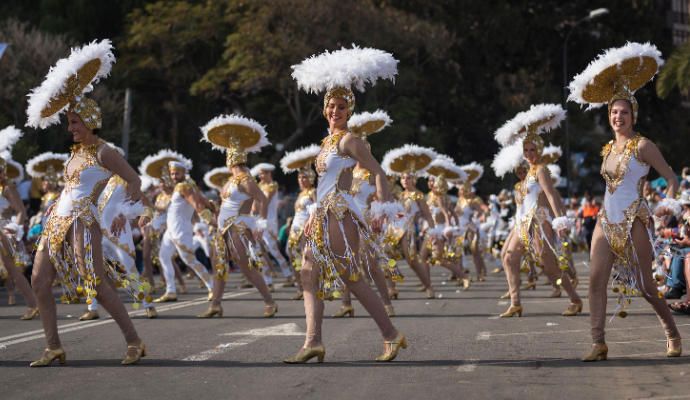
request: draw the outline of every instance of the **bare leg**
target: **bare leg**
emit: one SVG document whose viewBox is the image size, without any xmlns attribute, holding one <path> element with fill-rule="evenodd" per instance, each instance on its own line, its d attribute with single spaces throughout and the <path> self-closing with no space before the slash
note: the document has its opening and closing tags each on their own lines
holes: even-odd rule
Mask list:
<svg viewBox="0 0 690 400">
<path fill-rule="evenodd" d="M 11 254 L 4 254 L 2 257 L 2 261 L 6 268 L 10 277 L 9 281 L 13 281 L 16 288 L 18 288 L 25 300 L 28 307 L 33 309 L 37 307 L 37 302 L 33 292 L 29 283 L 19 267 L 15 266 L 14 261 Z M 6 250 L 11 248 L 5 237 L 2 237 L 2 245 Z"/>
<path fill-rule="evenodd" d="M 302 282 L 306 324 L 306 331 L 304 347 L 305 348 L 318 346 L 322 344 L 322 325 L 324 309 L 324 305 L 323 300 L 318 297 L 317 294 L 319 283 L 320 269 L 314 262 L 311 252 L 308 248 L 304 254 L 300 273 L 300 277 Z"/>
<path fill-rule="evenodd" d="M 235 258 L 240 269 L 243 274 L 250 282 L 259 291 L 263 298 L 266 305 L 271 306 L 275 304 L 273 300 L 270 292 L 266 284 L 260 271 L 258 271 L 249 267 L 248 251 L 240 239 L 240 234 L 230 228 L 229 234 L 226 238 L 228 249 L 233 249 Z M 220 301 L 220 296 L 218 299 L 218 305 Z"/>
<path fill-rule="evenodd" d="M 544 272 L 554 285 L 561 276 L 565 276 L 566 279 L 561 279 L 561 285 L 566 292 L 567 292 L 572 303 L 582 303 L 581 299 L 574 288 L 568 276 L 561 271 L 557 263 L 556 257 L 550 247 L 545 242 L 542 249 L 537 249 L 537 251 L 541 253 L 541 257 L 544 267 Z M 548 238 L 554 238 L 554 233 L 551 227 L 547 222 L 541 227 Z"/>
<path fill-rule="evenodd" d="M 386 283 L 386 279 L 385 275 L 375 259 L 371 258 L 369 260 L 369 264 L 371 267 L 371 271 L 370 271 L 372 278 L 382 300 L 385 305 L 390 306 L 391 304 L 391 300 L 388 291 L 388 287 Z"/>
<path fill-rule="evenodd" d="M 56 309 L 56 304 L 52 292 L 52 284 L 56 275 L 56 270 L 50 261 L 47 248 L 47 243 L 44 248 L 36 253 L 32 274 L 32 288 L 36 297 L 42 324 L 46 338 L 48 348 L 54 350 L 61 347 L 57 326 Z M 48 239 L 44 237 L 41 240 L 45 243 Z"/>
<path fill-rule="evenodd" d="M 142 249 L 143 263 L 144 268 L 143 272 L 143 276 L 150 284 L 152 288 L 154 287 L 153 268 L 153 260 L 152 247 L 150 235 L 151 234 L 145 233 L 143 237 Z"/>
<path fill-rule="evenodd" d="M 524 253 L 523 245 L 520 241 L 519 235 L 511 233 L 502 252 L 503 256 L 503 264 L 509 288 L 511 303 L 513 306 L 517 306 L 521 305 L 520 294 L 520 263 Z"/>
<path fill-rule="evenodd" d="M 419 261 L 417 257 L 412 258 L 409 246 L 409 241 L 406 233 L 400 243 L 403 254 L 408 264 L 418 277 L 421 282 L 425 288 L 431 288 L 431 283 L 428 274 L 427 275 L 428 266 L 424 265 Z"/>
<path fill-rule="evenodd" d="M 607 299 L 607 291 L 608 283 L 612 268 L 614 258 L 607 240 L 601 227 L 600 223 L 597 223 L 592 235 L 591 246 L 589 282 L 589 300 L 591 332 L 593 343 L 597 344 L 601 344 L 605 343 L 605 323 Z"/>
<path fill-rule="evenodd" d="M 658 296 L 657 288 L 651 272 L 651 267 L 653 260 L 653 251 L 647 231 L 639 219 L 633 223 L 632 232 L 632 237 L 641 270 L 637 272 L 639 289 L 645 299 L 653 308 L 663 328 L 668 339 L 680 338 L 680 335 L 666 301 Z"/>
</svg>

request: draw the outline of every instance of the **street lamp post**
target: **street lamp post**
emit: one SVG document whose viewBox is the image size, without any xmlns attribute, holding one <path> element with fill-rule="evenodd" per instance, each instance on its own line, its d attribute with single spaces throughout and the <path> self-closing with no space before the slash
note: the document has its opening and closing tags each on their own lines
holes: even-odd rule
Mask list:
<svg viewBox="0 0 690 400">
<path fill-rule="evenodd" d="M 567 87 L 568 83 L 567 58 L 567 48 L 569 40 L 576 27 L 583 23 L 604 15 L 608 14 L 609 10 L 606 8 L 600 8 L 590 11 L 588 15 L 578 20 L 572 24 L 570 29 L 566 35 L 564 40 L 562 57 L 563 65 L 563 95 L 562 100 L 564 109 L 567 109 L 567 103 L 568 91 Z M 565 147 L 566 163 L 566 175 L 567 179 L 566 186 L 566 193 L 567 197 L 571 197 L 571 166 L 570 149 L 569 126 L 569 118 L 566 118 L 564 127 L 566 139 Z"/>
</svg>

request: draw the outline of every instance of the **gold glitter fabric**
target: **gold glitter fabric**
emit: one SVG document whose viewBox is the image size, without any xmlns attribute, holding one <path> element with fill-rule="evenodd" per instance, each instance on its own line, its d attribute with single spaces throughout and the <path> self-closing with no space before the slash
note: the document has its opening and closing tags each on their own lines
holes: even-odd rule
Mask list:
<svg viewBox="0 0 690 400">
<path fill-rule="evenodd" d="M 102 125 L 102 119 L 101 110 L 98 104 L 95 100 L 82 96 L 76 98 L 76 101 L 70 103 L 69 111 L 76 113 L 80 117 L 84 124 L 89 129 L 101 129 Z"/>
<path fill-rule="evenodd" d="M 295 202 L 295 217 L 291 225 L 287 245 L 287 251 L 293 267 L 297 271 L 301 271 L 303 251 L 306 241 L 304 234 L 304 226 L 308 217 L 307 205 L 316 203 L 316 188 L 310 188 L 301 191 L 298 196 Z M 297 216 L 302 216 L 300 221 Z"/>
</svg>

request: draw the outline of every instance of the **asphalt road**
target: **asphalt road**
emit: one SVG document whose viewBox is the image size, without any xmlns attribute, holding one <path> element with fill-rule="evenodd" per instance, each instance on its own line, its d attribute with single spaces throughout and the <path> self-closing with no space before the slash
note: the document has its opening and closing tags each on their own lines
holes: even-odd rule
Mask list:
<svg viewBox="0 0 690 400">
<path fill-rule="evenodd" d="M 262 319 L 262 302 L 255 290 L 227 290 L 223 319 L 200 320 L 194 317 L 208 306 L 201 288 L 180 297 L 180 301 L 158 307 L 160 316 L 157 320 L 145 320 L 138 311 L 132 311 L 137 329 L 146 344 L 149 355 L 138 366 L 124 367 L 119 365 L 126 346 L 115 324 L 102 312 L 100 321 L 78 322 L 83 305 L 58 305 L 58 315 L 68 364 L 39 369 L 27 368 L 30 361 L 39 357 L 45 345 L 39 321 L 18 321 L 24 306 L 8 307 L 5 289 L 0 290 L 0 399 L 249 399 L 476 399 L 628 399 L 690 399 L 690 368 L 687 357 L 666 359 L 664 334 L 650 307 L 640 298 L 633 301 L 628 319 L 617 318 L 606 326 L 610 361 L 586 364 L 578 360 L 590 348 L 587 300 L 584 314 L 570 318 L 559 316 L 568 304 L 567 298 L 549 299 L 550 287 L 542 285 L 524 294 L 524 317 L 498 320 L 497 315 L 508 307 L 508 302 L 497 299 L 506 289 L 504 275 L 490 275 L 487 282 L 474 284 L 468 292 L 459 291 L 440 268 L 431 270 L 439 299 L 429 300 L 415 290 L 417 283 L 410 270 L 404 269 L 408 278 L 401 286 L 401 299 L 393 302 L 398 314 L 393 323 L 408 337 L 410 345 L 394 363 L 382 364 L 372 361 L 382 351 L 382 340 L 374 323 L 356 302 L 356 318 L 324 319 L 324 339 L 327 351 L 325 364 L 285 365 L 280 361 L 298 350 L 303 341 L 304 322 L 302 301 L 291 301 L 292 289 L 278 288 L 275 294 L 281 308 L 276 318 Z M 580 293 L 586 295 L 587 269 L 580 255 L 577 265 L 581 276 Z M 676 317 L 683 337 L 690 338 L 690 319 L 683 316 Z M 337 310 L 340 303 L 330 302 L 325 309 L 328 316 Z M 232 274 L 230 288 L 238 282 L 238 274 Z M 616 299 L 610 298 L 610 311 Z"/>
</svg>

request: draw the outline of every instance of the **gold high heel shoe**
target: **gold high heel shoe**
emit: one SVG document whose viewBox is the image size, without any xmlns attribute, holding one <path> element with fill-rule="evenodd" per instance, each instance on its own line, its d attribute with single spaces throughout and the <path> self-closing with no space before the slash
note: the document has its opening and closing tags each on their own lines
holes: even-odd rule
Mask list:
<svg viewBox="0 0 690 400">
<path fill-rule="evenodd" d="M 303 293 L 302 291 L 298 291 L 292 298 L 292 300 L 303 300 Z"/>
<path fill-rule="evenodd" d="M 395 311 L 393 306 L 391 305 L 384 305 L 384 308 L 389 318 L 390 317 L 395 317 Z"/>
<path fill-rule="evenodd" d="M 681 338 L 674 338 L 672 339 L 667 339 L 667 347 L 666 356 L 669 357 L 680 357 L 682 353 L 682 347 Z"/>
<path fill-rule="evenodd" d="M 471 280 L 467 278 L 465 278 L 461 280 L 462 285 L 463 289 L 463 291 L 465 291 L 469 289 L 471 285 Z"/>
<path fill-rule="evenodd" d="M 88 310 L 78 318 L 81 321 L 86 321 L 99 319 L 100 317 L 97 311 Z"/>
<path fill-rule="evenodd" d="M 196 316 L 199 318 L 212 318 L 217 315 L 221 319 L 223 315 L 223 310 L 221 306 L 215 306 L 211 305 L 206 311 Z"/>
<path fill-rule="evenodd" d="M 158 315 L 157 310 L 153 307 L 149 307 L 144 311 L 146 311 L 146 315 L 148 319 L 154 319 L 158 317 Z"/>
<path fill-rule="evenodd" d="M 427 289 L 423 284 L 415 290 L 418 292 L 423 292 L 427 290 Z"/>
<path fill-rule="evenodd" d="M 207 301 L 211 302 L 213 299 L 213 293 L 214 292 L 210 291 L 208 293 Z"/>
<path fill-rule="evenodd" d="M 57 359 L 62 366 L 66 363 L 66 355 L 63 349 L 60 348 L 53 350 L 46 348 L 41 358 L 35 361 L 30 363 L 30 367 L 45 367 L 50 365 L 53 361 Z"/>
<path fill-rule="evenodd" d="M 425 288 L 426 294 L 426 298 L 429 299 L 433 299 L 437 296 L 435 296 L 435 291 L 431 288 L 427 288 L 426 290 Z"/>
<path fill-rule="evenodd" d="M 510 291 L 508 291 L 501 296 L 500 295 L 500 299 L 509 299 L 510 297 Z"/>
<path fill-rule="evenodd" d="M 512 317 L 516 315 L 519 317 L 523 316 L 522 315 L 523 309 L 521 305 L 511 305 L 504 313 L 500 314 L 500 318 L 508 318 Z"/>
<path fill-rule="evenodd" d="M 334 318 L 342 318 L 349 315 L 350 319 L 354 317 L 354 308 L 351 306 L 341 306 L 341 307 L 336 313 L 331 316 Z"/>
<path fill-rule="evenodd" d="M 379 355 L 375 360 L 379 362 L 386 362 L 393 361 L 397 356 L 399 352 L 400 348 L 406 349 L 408 345 L 407 341 L 404 335 L 398 332 L 398 336 L 392 341 L 384 341 L 384 345 L 385 349 L 383 354 Z"/>
<path fill-rule="evenodd" d="M 20 318 L 20 320 L 31 320 L 39 316 L 39 309 L 37 308 L 29 308 Z"/>
<path fill-rule="evenodd" d="M 583 307 L 583 303 L 581 302 L 579 303 L 571 303 L 568 307 L 562 314 L 562 316 L 575 316 L 580 313 L 582 312 Z"/>
<path fill-rule="evenodd" d="M 291 357 L 284 359 L 283 362 L 289 364 L 303 364 L 308 362 L 311 358 L 317 357 L 318 363 L 323 363 L 325 356 L 325 349 L 323 345 L 313 347 L 305 348 L 301 348 L 297 354 Z"/>
<path fill-rule="evenodd" d="M 265 318 L 269 318 L 273 317 L 277 314 L 278 310 L 278 308 L 277 304 L 272 304 L 274 305 L 268 305 L 264 307 L 264 311 L 263 316 Z"/>
<path fill-rule="evenodd" d="M 155 303 L 175 302 L 177 301 L 177 296 L 175 293 L 171 293 L 165 292 L 162 296 L 158 298 L 153 301 Z"/>
<path fill-rule="evenodd" d="M 141 358 L 146 356 L 146 351 L 145 346 L 143 342 L 138 345 L 127 345 L 127 353 L 125 357 L 120 364 L 125 365 L 130 365 L 135 364 L 139 362 Z M 130 354 L 130 349 L 136 353 L 134 355 Z"/>
<path fill-rule="evenodd" d="M 537 287 L 536 281 L 533 281 L 529 282 L 522 287 L 522 290 L 536 290 L 536 285 Z"/>
<path fill-rule="evenodd" d="M 608 346 L 604 343 L 595 343 L 592 345 L 592 349 L 590 353 L 584 357 L 583 357 L 582 361 L 585 362 L 603 361 L 607 360 Z"/>
<path fill-rule="evenodd" d="M 393 300 L 397 300 L 399 296 L 399 293 L 398 289 L 394 288 L 393 289 L 389 289 L 388 294 L 390 299 Z"/>
<path fill-rule="evenodd" d="M 560 287 L 555 287 L 549 296 L 551 298 L 560 298 L 562 294 Z"/>
</svg>

